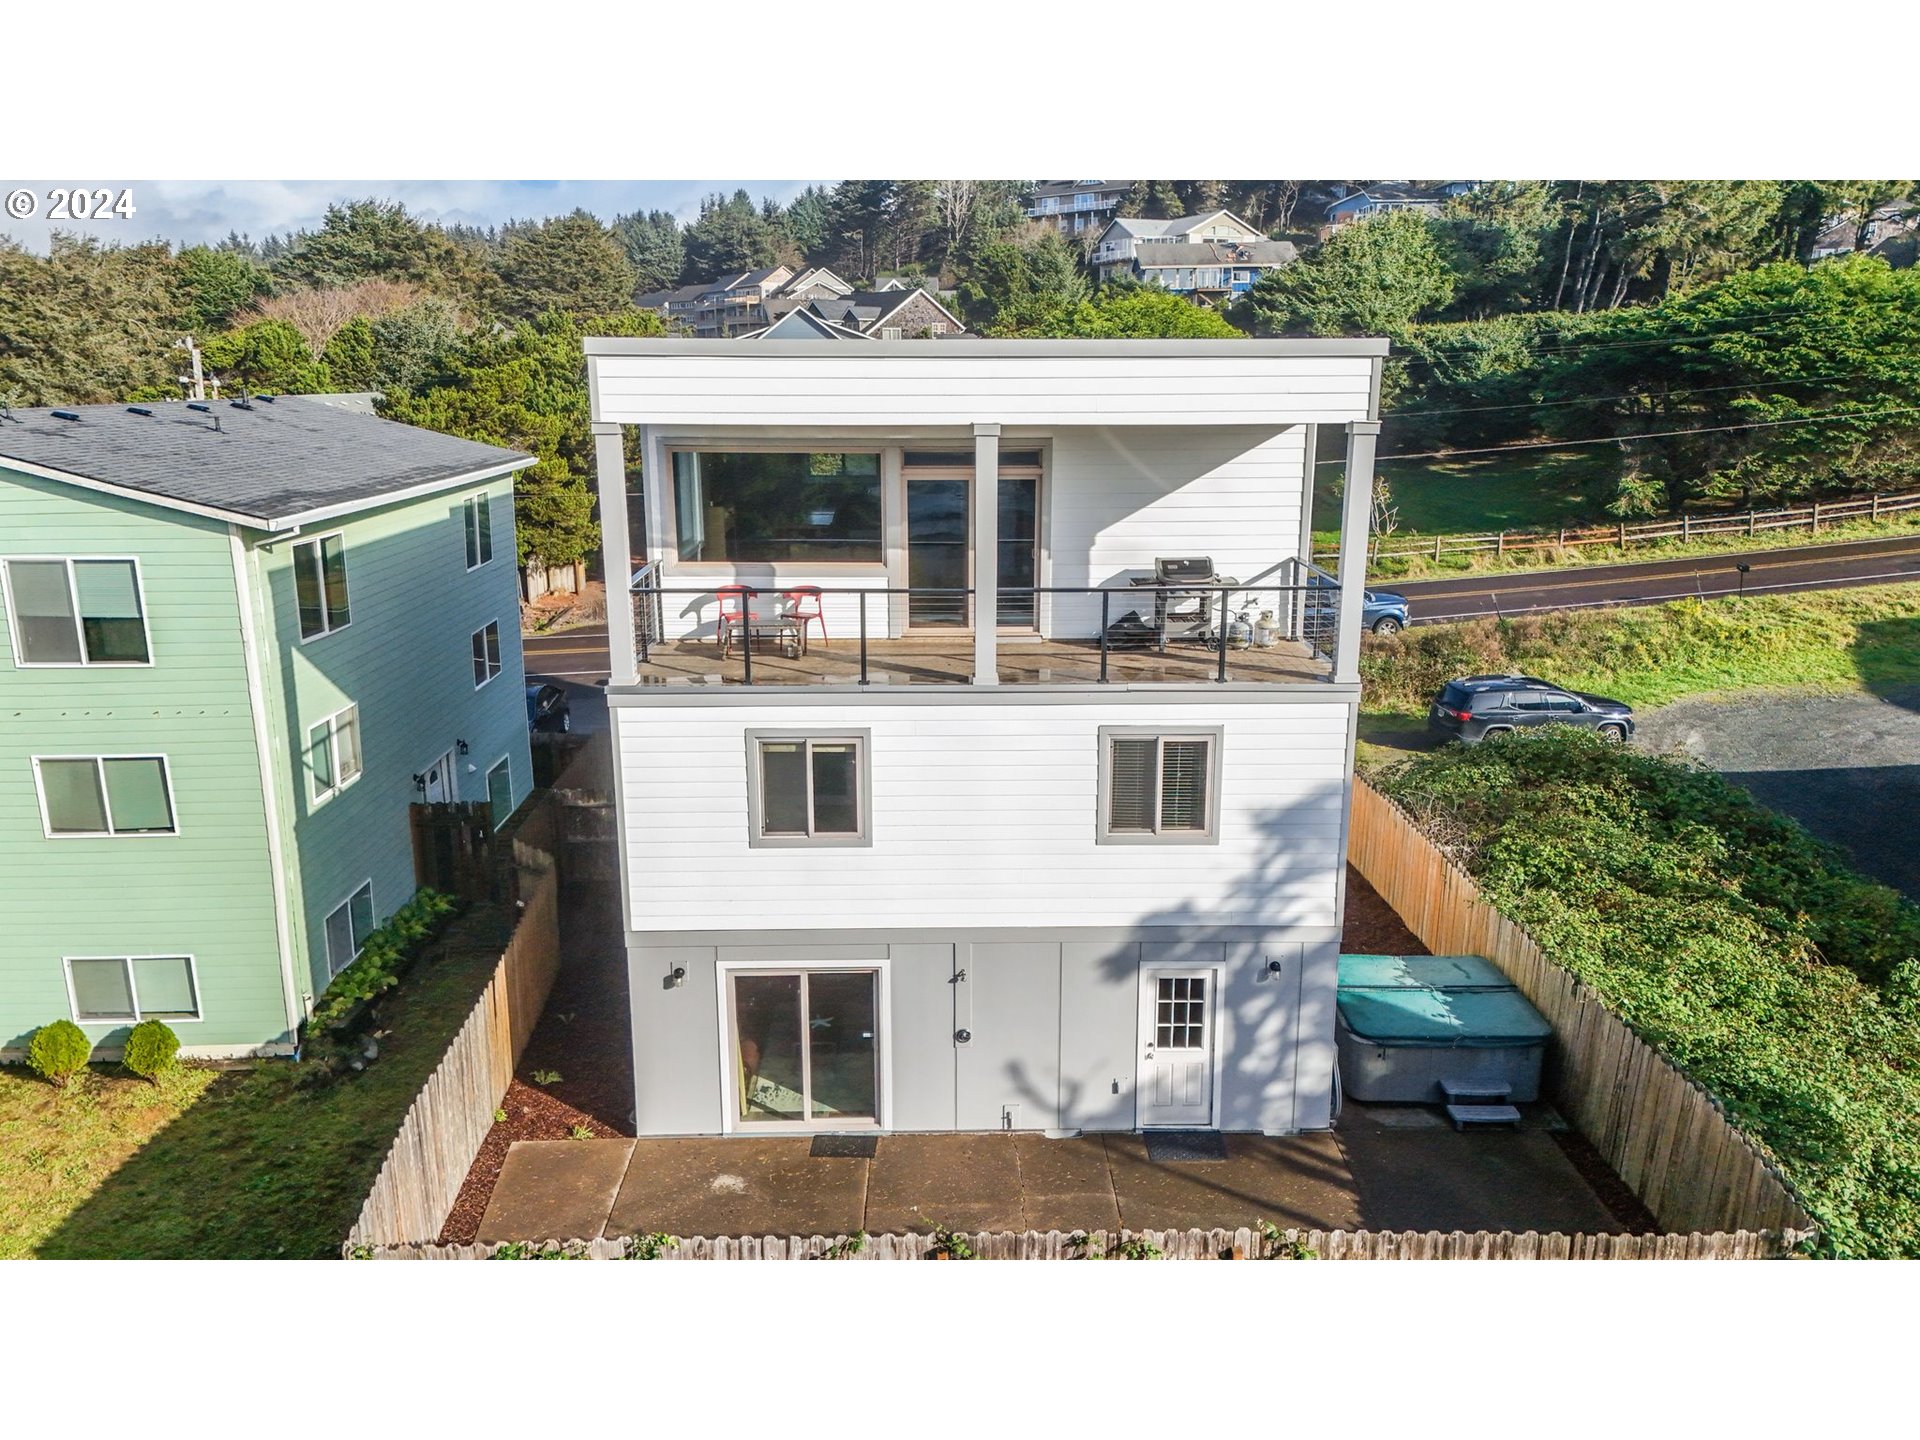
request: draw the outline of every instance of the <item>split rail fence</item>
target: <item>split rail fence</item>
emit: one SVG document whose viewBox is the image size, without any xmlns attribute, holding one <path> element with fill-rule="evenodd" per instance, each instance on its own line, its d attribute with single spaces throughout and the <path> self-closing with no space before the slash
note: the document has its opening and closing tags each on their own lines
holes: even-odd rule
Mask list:
<svg viewBox="0 0 1920 1440">
<path fill-rule="evenodd" d="M 1683 514 L 1679 517 L 1596 526 L 1499 531 L 1479 534 L 1437 535 L 1430 539 L 1394 541 L 1393 536 L 1376 536 L 1371 543 L 1370 565 L 1386 559 L 1419 557 L 1438 562 L 1450 554 L 1491 554 L 1498 556 L 1532 550 L 1573 549 L 1588 546 L 1612 546 L 1623 549 L 1638 544 L 1677 540 L 1685 542 L 1719 536 L 1755 537 L 1776 531 L 1802 529 L 1817 535 L 1823 527 L 1854 520 L 1877 520 L 1920 510 L 1920 491 L 1813 502 L 1809 505 L 1737 513 Z M 1315 549 L 1315 563 L 1337 563 L 1338 545 Z"/>
<path fill-rule="evenodd" d="M 1554 1038 L 1546 1073 L 1547 1092 L 1566 1119 L 1590 1140 L 1668 1232 L 1810 1231 L 1813 1223 L 1789 1184 L 1759 1147 L 1731 1121 L 1718 1101 L 1636 1034 L 1571 973 L 1548 960 L 1526 931 L 1481 899 L 1476 883 L 1431 842 L 1405 811 L 1356 776 L 1348 858 L 1430 951 L 1436 953 L 1486 956 L 1503 970 L 1552 1025 Z"/>
<path fill-rule="evenodd" d="M 514 844 L 523 911 L 488 985 L 406 1115 L 347 1240 L 348 1247 L 383 1246 L 437 1236 L 494 1121 L 493 1117 L 551 991 L 559 966 L 558 874 L 552 854 L 518 841 Z"/>
<path fill-rule="evenodd" d="M 1635 1235 L 1490 1232 L 1419 1232 L 1291 1230 L 1280 1232 L 1283 1239 L 1325 1260 L 1735 1260 L 1781 1258 L 1791 1253 L 1800 1233 L 1752 1232 Z M 1224 1230 L 1093 1232 L 1091 1236 L 1050 1231 L 976 1233 L 963 1236 L 977 1260 L 1068 1260 L 1112 1254 L 1124 1240 L 1150 1242 L 1167 1260 L 1275 1259 L 1268 1237 L 1248 1228 Z M 857 1250 L 847 1236 L 689 1238 L 672 1240 L 655 1258 L 666 1260 L 921 1260 L 938 1258 L 931 1235 L 911 1233 L 868 1236 Z M 542 1244 L 392 1245 L 345 1251 L 350 1258 L 455 1260 L 522 1258 L 557 1251 L 570 1258 L 600 1260 L 634 1258 L 631 1243 L 618 1237 Z"/>
</svg>

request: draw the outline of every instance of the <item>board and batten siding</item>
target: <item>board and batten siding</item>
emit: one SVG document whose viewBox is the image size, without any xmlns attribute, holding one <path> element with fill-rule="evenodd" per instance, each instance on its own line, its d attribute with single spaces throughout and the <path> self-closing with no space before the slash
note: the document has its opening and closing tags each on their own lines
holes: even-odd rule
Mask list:
<svg viewBox="0 0 1920 1440">
<path fill-rule="evenodd" d="M 486 800 L 486 771 L 507 757 L 516 807 L 533 788 L 523 683 L 511 476 L 310 526 L 305 538 L 344 535 L 351 623 L 340 631 L 301 641 L 293 571 L 294 541 L 274 540 L 249 550 L 259 598 L 264 680 L 273 713 L 281 815 L 289 840 L 298 975 L 317 996 L 329 978 L 324 925 L 326 916 L 370 879 L 376 918 L 382 922 L 411 897 L 415 888 L 408 806 L 420 797 L 411 779 L 464 739 L 470 753 L 453 758 L 457 800 Z M 358 780 L 322 803 L 313 801 L 307 729 L 350 703 L 358 707 L 364 772 Z M 467 570 L 463 504 L 482 491 L 491 498 L 493 559 L 472 572 Z M 472 681 L 471 635 L 491 619 L 499 622 L 502 674 L 477 692 Z"/>
<path fill-rule="evenodd" d="M 631 930 L 650 932 L 728 928 L 1241 926 L 1322 932 L 1338 924 L 1349 710 L 1341 701 L 1289 703 L 1043 704 L 928 701 L 907 705 L 625 704 L 616 695 L 613 711 Z M 1099 728 L 1104 725 L 1224 728 L 1218 843 L 1096 844 Z M 859 847 L 749 848 L 747 734 L 748 730 L 871 734 L 872 844 Z"/>
<path fill-rule="evenodd" d="M 1018 342 L 1018 350 L 993 342 L 893 342 L 886 351 L 867 347 L 807 347 L 804 356 L 778 341 L 734 341 L 729 348 L 644 341 L 627 353 L 606 353 L 620 342 L 588 342 L 594 421 L 675 426 L 968 426 L 979 421 L 1016 425 L 1209 425 L 1335 423 L 1368 418 L 1374 360 L 1371 353 L 1335 353 L 1303 347 L 1286 354 L 1252 341 L 1208 346 L 1127 342 L 1125 352 L 1093 345 L 1076 355 L 1042 342 Z M 898 349 L 918 343 L 926 353 Z"/>
<path fill-rule="evenodd" d="M 245 1049 L 289 1041 L 273 894 L 266 814 L 249 693 L 233 557 L 227 525 L 0 469 L 0 556 L 130 556 L 138 561 L 153 665 L 145 667 L 21 668 L 0 612 L 0 867 L 9 879 L 0 889 L 0 1052 L 20 1050 L 33 1029 L 56 1018 L 73 1018 L 62 957 L 185 954 L 195 961 L 203 1019 L 175 1024 L 184 1046 L 204 1050 Z M 31 758 L 36 754 L 165 754 L 179 834 L 153 837 L 50 839 L 44 835 Z M 117 1047 L 125 1025 L 86 1025 L 96 1044 Z"/>
</svg>

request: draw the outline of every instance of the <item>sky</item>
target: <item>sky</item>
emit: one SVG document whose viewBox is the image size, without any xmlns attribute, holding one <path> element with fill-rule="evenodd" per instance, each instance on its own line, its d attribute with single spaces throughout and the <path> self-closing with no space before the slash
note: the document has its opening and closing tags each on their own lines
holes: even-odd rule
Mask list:
<svg viewBox="0 0 1920 1440">
<path fill-rule="evenodd" d="M 72 230 L 130 243 L 161 237 L 181 245 L 218 241 L 234 230 L 258 240 L 269 234 L 319 226 L 330 203 L 373 196 L 400 200 L 415 216 L 439 222 L 496 225 L 509 219 L 542 218 L 583 208 L 605 220 L 638 209 L 666 209 L 686 221 L 697 216 L 702 196 L 744 187 L 757 201 L 768 195 L 783 203 L 813 182 L 804 180 L 564 181 L 429 180 L 421 181 L 138 181 L 91 179 L 89 187 L 132 191 L 133 217 L 81 222 L 48 220 L 50 189 L 65 182 L 0 178 L 0 191 L 31 190 L 39 213 L 25 220 L 0 215 L 0 233 L 42 254 L 53 229 Z"/>
</svg>

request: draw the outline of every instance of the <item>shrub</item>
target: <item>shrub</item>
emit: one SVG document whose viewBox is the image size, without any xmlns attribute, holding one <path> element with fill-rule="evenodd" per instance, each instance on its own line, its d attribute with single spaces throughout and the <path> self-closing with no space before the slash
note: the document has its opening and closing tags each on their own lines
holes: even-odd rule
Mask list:
<svg viewBox="0 0 1920 1440">
<path fill-rule="evenodd" d="M 367 937 L 359 957 L 336 976 L 317 1005 L 310 1022 L 313 1032 L 324 1031 L 339 1022 L 360 1001 L 372 998 L 393 987 L 419 947 L 439 930 L 458 905 L 454 898 L 423 887 L 382 926 Z"/>
<path fill-rule="evenodd" d="M 60 1019 L 39 1027 L 34 1033 L 28 1045 L 28 1063 L 35 1072 L 52 1084 L 64 1087 L 87 1066 L 91 1053 L 91 1043 L 80 1027 L 70 1020 Z"/>
<path fill-rule="evenodd" d="M 128 1070 L 143 1078 L 154 1081 L 174 1064 L 180 1042 L 174 1031 L 162 1021 L 149 1019 L 141 1022 L 130 1031 L 125 1044 L 122 1062 Z"/>
<path fill-rule="evenodd" d="M 1849 871 L 1838 853 L 1710 771 L 1610 744 L 1583 730 L 1553 726 L 1475 747 L 1451 747 L 1393 766 L 1377 782 L 1430 830 L 1445 830 L 1491 904 L 1526 927 L 1548 957 L 1572 972 L 1611 1009 L 1718 1098 L 1738 1125 L 1768 1148 L 1806 1200 L 1832 1254 L 1881 1257 L 1920 1255 L 1920 908 Z"/>
</svg>

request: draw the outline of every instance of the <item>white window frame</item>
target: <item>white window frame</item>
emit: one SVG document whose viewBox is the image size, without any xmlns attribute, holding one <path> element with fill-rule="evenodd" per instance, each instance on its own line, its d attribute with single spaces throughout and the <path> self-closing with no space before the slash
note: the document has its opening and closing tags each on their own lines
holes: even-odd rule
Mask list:
<svg viewBox="0 0 1920 1440">
<path fill-rule="evenodd" d="M 838 848 L 872 846 L 872 746 L 870 729 L 804 731 L 749 729 L 746 736 L 749 848 Z M 804 745 L 807 750 L 807 834 L 764 834 L 762 747 L 767 743 Z M 854 745 L 857 772 L 856 799 L 856 829 L 850 833 L 813 834 L 814 819 L 811 749 L 815 743 Z"/>
<path fill-rule="evenodd" d="M 1100 726 L 1099 736 L 1096 838 L 1097 844 L 1193 844 L 1218 845 L 1225 726 L 1172 727 Z M 1111 828 L 1113 741 L 1151 739 L 1156 741 L 1154 828 L 1149 831 L 1116 831 Z M 1161 830 L 1160 801 L 1164 781 L 1165 745 L 1167 741 L 1205 741 L 1209 747 L 1206 767 L 1205 826 L 1195 830 Z"/>
<path fill-rule="evenodd" d="M 493 764 L 488 766 L 482 777 L 490 808 L 492 798 L 491 777 L 494 772 L 503 768 L 506 770 L 507 780 L 508 808 L 506 814 L 493 823 L 500 823 L 513 814 L 512 795 L 512 777 L 511 754 L 504 754 Z"/>
<path fill-rule="evenodd" d="M 35 786 L 45 838 L 58 841 L 111 839 L 138 840 L 175 838 L 182 833 L 180 817 L 175 795 L 170 757 L 162 752 L 138 753 L 31 755 Z M 160 762 L 173 829 L 165 831 L 118 831 L 113 828 L 112 806 L 102 763 L 111 760 L 156 760 Z M 55 832 L 52 828 L 41 769 L 43 761 L 89 761 L 94 763 L 109 829 L 103 831 Z"/>
<path fill-rule="evenodd" d="M 353 622 L 351 567 L 343 530 L 335 530 L 321 535 L 303 536 L 290 547 L 289 561 L 293 585 L 293 601 L 295 629 L 302 645 L 314 643 L 350 628 Z M 320 585 L 322 629 L 311 635 L 306 634 L 300 618 L 298 586 L 298 551 L 310 547 L 314 550 Z M 343 576 L 346 592 L 347 621 L 337 626 L 332 625 L 327 603 L 323 542 L 330 539 L 339 539 L 343 561 Z"/>
<path fill-rule="evenodd" d="M 114 1026 L 139 1023 L 147 1017 L 142 1009 L 132 966 L 136 960 L 186 960 L 196 1011 L 192 1016 L 166 1015 L 165 1023 L 169 1025 L 201 1023 L 205 1018 L 204 1003 L 195 956 L 178 952 L 157 952 L 150 954 L 120 955 L 81 954 L 62 956 L 62 964 L 71 1014 L 76 1024 L 87 1026 Z M 124 967 L 133 1011 L 132 1015 L 109 1018 L 81 1018 L 71 968 L 75 961 L 91 962 L 102 960 L 119 961 Z"/>
<path fill-rule="evenodd" d="M 469 559 L 466 569 L 469 573 L 492 563 L 493 548 L 490 492 L 482 491 L 476 495 L 468 497 L 463 504 L 463 539 Z M 479 518 L 483 514 L 487 519 L 483 530 L 479 524 Z M 478 554 L 478 560 L 471 559 Z"/>
<path fill-rule="evenodd" d="M 715 962 L 716 996 L 719 1019 L 722 1134 L 766 1134 L 886 1130 L 891 1122 L 893 1106 L 893 1063 L 890 959 L 884 946 L 850 945 L 844 958 L 831 961 L 807 960 L 787 961 L 776 948 L 768 950 L 763 958 L 721 958 Z M 732 1002 L 732 976 L 741 973 L 784 973 L 873 972 L 877 978 L 876 1009 L 876 1043 L 878 1066 L 877 1116 L 871 1121 L 844 1117 L 793 1121 L 744 1121 L 739 1118 L 739 1089 L 734 1060 L 737 1045 Z"/>
<path fill-rule="evenodd" d="M 338 743 L 339 721 L 351 713 L 359 730 L 357 703 L 350 703 L 306 727 L 309 776 L 309 800 L 311 809 L 317 809 L 356 783 L 365 774 L 365 740 L 363 731 L 358 735 L 359 768 L 351 779 L 341 780 L 340 748 Z M 318 774 L 311 769 L 312 732 L 323 726 L 327 727 L 327 741 L 334 779 L 334 783 L 323 791 L 318 785 Z"/>
<path fill-rule="evenodd" d="M 328 933 L 328 922 L 343 909 L 348 911 L 349 935 L 352 940 L 352 925 L 351 906 L 363 890 L 368 896 L 371 921 L 369 934 L 378 929 L 380 924 L 374 902 L 371 877 L 354 888 L 344 900 L 329 909 L 324 915 L 321 930 L 322 945 L 329 973 L 329 983 L 358 960 L 364 949 L 364 942 L 357 942 L 352 955 L 346 963 L 337 968 L 333 966 Z"/>
<path fill-rule="evenodd" d="M 484 680 L 476 680 L 473 687 L 476 692 L 490 684 L 504 672 L 504 660 L 501 654 L 501 643 L 499 633 L 499 620 L 491 620 L 470 635 L 469 665 L 475 663 L 474 642 L 482 642 L 478 658 L 480 663 L 491 663 L 493 667 Z M 485 662 L 484 638 L 488 630 L 494 630 L 496 659 L 491 662 Z"/>
<path fill-rule="evenodd" d="M 0 594 L 4 595 L 10 654 L 15 668 L 54 669 L 83 668 L 151 668 L 155 663 L 155 647 L 141 564 L 138 557 L 126 555 L 22 555 L 0 557 Z M 148 657 L 145 661 L 95 661 L 87 658 L 83 620 L 80 612 L 74 563 L 91 561 L 129 563 L 133 566 L 136 595 L 139 604 Z M 82 658 L 77 661 L 30 661 L 23 658 L 20 628 L 13 599 L 11 565 L 16 562 L 33 563 L 60 563 L 66 567 L 68 593 L 78 631 Z"/>
</svg>

